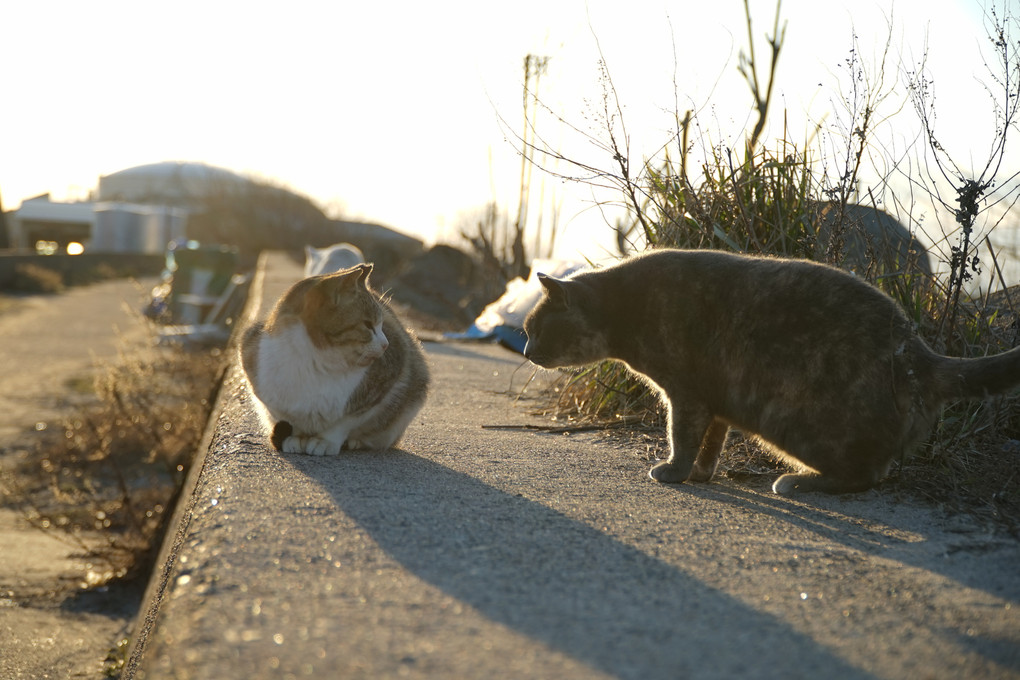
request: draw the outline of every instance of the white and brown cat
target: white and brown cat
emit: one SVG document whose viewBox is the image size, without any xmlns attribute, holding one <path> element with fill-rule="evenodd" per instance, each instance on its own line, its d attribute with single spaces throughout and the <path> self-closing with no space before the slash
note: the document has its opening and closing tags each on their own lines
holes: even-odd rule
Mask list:
<svg viewBox="0 0 1020 680">
<path fill-rule="evenodd" d="M 862 280 L 831 267 L 805 261 L 743 256 L 713 251 L 657 250 L 600 270 L 577 274 L 566 281 L 540 276 L 546 294 L 526 320 L 526 357 L 541 367 L 581 366 L 607 359 L 619 360 L 658 389 L 668 409 L 670 457 L 649 472 L 658 482 L 708 481 L 713 475 L 728 431 L 731 426 L 765 441 L 780 457 L 791 459 L 802 471 L 781 476 L 772 487 L 778 493 L 812 490 L 833 493 L 865 490 L 883 478 L 892 460 L 911 450 L 928 432 L 947 400 L 979 399 L 1020 387 L 1020 347 L 995 356 L 971 359 L 944 357 L 932 351 L 914 332 L 910 321 L 893 300 Z"/>
<path fill-rule="evenodd" d="M 372 264 L 361 264 L 335 273 L 303 278 L 283 295 L 263 322 L 255 323 L 245 331 L 239 351 L 251 390 L 261 407 L 263 421 L 273 446 L 284 452 L 335 456 L 345 449 L 385 449 L 394 446 L 425 402 L 430 378 L 421 344 L 405 329 L 387 303 L 367 285 Z"/>
</svg>

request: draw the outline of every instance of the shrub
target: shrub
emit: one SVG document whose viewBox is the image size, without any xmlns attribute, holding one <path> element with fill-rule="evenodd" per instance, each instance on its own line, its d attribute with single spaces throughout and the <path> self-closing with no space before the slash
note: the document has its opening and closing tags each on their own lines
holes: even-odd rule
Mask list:
<svg viewBox="0 0 1020 680">
<path fill-rule="evenodd" d="M 5 479 L 6 492 L 25 511 L 30 521 L 42 529 L 59 531 L 74 539 L 84 532 L 100 532 L 106 544 L 97 549 L 76 538 L 92 564 L 85 585 L 93 586 L 143 571 L 158 545 L 203 433 L 223 369 L 224 353 L 217 349 L 193 351 L 169 347 L 152 347 L 107 366 L 95 380 L 96 401 L 68 417 L 58 428 L 45 428 L 23 466 Z"/>
<path fill-rule="evenodd" d="M 15 266 L 15 277 L 12 288 L 15 292 L 34 294 L 49 294 L 61 292 L 64 288 L 63 276 L 58 272 L 36 264 L 26 263 Z"/>
</svg>

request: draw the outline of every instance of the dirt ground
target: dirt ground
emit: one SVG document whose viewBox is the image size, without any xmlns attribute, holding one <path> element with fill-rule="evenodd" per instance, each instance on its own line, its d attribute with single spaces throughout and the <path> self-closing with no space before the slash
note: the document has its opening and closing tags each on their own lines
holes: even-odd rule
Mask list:
<svg viewBox="0 0 1020 680">
<path fill-rule="evenodd" d="M 33 680 L 47 678 L 104 678 L 105 658 L 127 634 L 138 607 L 144 583 L 82 591 L 91 567 L 84 554 L 88 545 L 99 537 L 84 535 L 79 543 L 56 531 L 44 531 L 31 525 L 20 510 L 11 508 L 9 471 L 25 456 L 33 435 L 58 425 L 62 416 L 92 398 L 90 387 L 93 374 L 125 349 L 151 340 L 139 312 L 144 298 L 154 281 L 117 280 L 70 290 L 64 294 L 5 297 L 0 302 L 0 419 L 0 561 L 0 678 Z"/>
</svg>

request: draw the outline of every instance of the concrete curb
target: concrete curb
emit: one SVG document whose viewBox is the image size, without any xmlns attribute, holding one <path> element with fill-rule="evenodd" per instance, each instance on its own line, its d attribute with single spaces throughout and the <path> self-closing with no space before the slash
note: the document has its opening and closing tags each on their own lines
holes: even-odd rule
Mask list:
<svg viewBox="0 0 1020 680">
<path fill-rule="evenodd" d="M 241 329 L 258 317 L 261 307 L 266 271 L 267 256 L 263 254 L 258 259 L 243 312 L 238 319 L 226 351 L 231 353 L 217 392 L 216 401 L 194 459 L 169 522 L 162 546 L 155 562 L 156 567 L 147 587 L 133 631 L 131 648 L 121 676 L 126 680 L 134 677 L 157 619 L 161 605 L 170 588 L 170 579 L 193 514 L 196 499 L 195 490 L 203 473 L 212 441 L 222 413 L 231 396 L 224 387 L 225 379 L 235 368 L 236 360 L 232 355 L 236 348 L 237 336 Z"/>
</svg>

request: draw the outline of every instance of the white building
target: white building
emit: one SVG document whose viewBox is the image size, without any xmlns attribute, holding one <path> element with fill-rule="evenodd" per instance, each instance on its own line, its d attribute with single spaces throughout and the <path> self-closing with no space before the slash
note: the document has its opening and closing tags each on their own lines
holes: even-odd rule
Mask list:
<svg viewBox="0 0 1020 680">
<path fill-rule="evenodd" d="M 88 252 L 122 252 L 156 254 L 163 253 L 171 240 L 185 238 L 188 211 L 168 206 L 102 202 L 59 203 L 50 201 L 48 195 L 26 201 L 8 217 L 9 245 L 16 250 L 34 250 L 40 252 L 69 252 L 68 245 L 78 243 Z"/>
<path fill-rule="evenodd" d="M 62 251 L 66 249 L 67 244 L 75 242 L 81 243 L 90 240 L 96 221 L 93 203 L 54 203 L 47 194 L 22 202 L 19 209 L 7 215 L 8 231 L 8 239 L 11 248 L 19 250 L 35 250 L 37 243 L 55 243 Z"/>
<path fill-rule="evenodd" d="M 161 162 L 131 168 L 100 177 L 96 194 L 96 201 L 112 201 L 134 203 L 167 205 L 176 207 L 197 208 L 207 197 L 223 192 L 245 187 L 249 184 L 249 180 L 228 170 L 197 162 Z"/>
<path fill-rule="evenodd" d="M 8 238 L 11 248 L 18 250 L 36 250 L 44 252 L 64 252 L 70 243 L 80 243 L 88 252 L 118 252 L 163 253 L 169 240 L 184 238 L 189 211 L 200 208 L 202 201 L 213 193 L 245 186 L 249 180 L 227 170 L 199 163 L 163 162 L 131 168 L 100 177 L 94 202 L 59 203 L 51 201 L 48 194 L 24 201 L 20 207 L 8 215 Z"/>
</svg>

